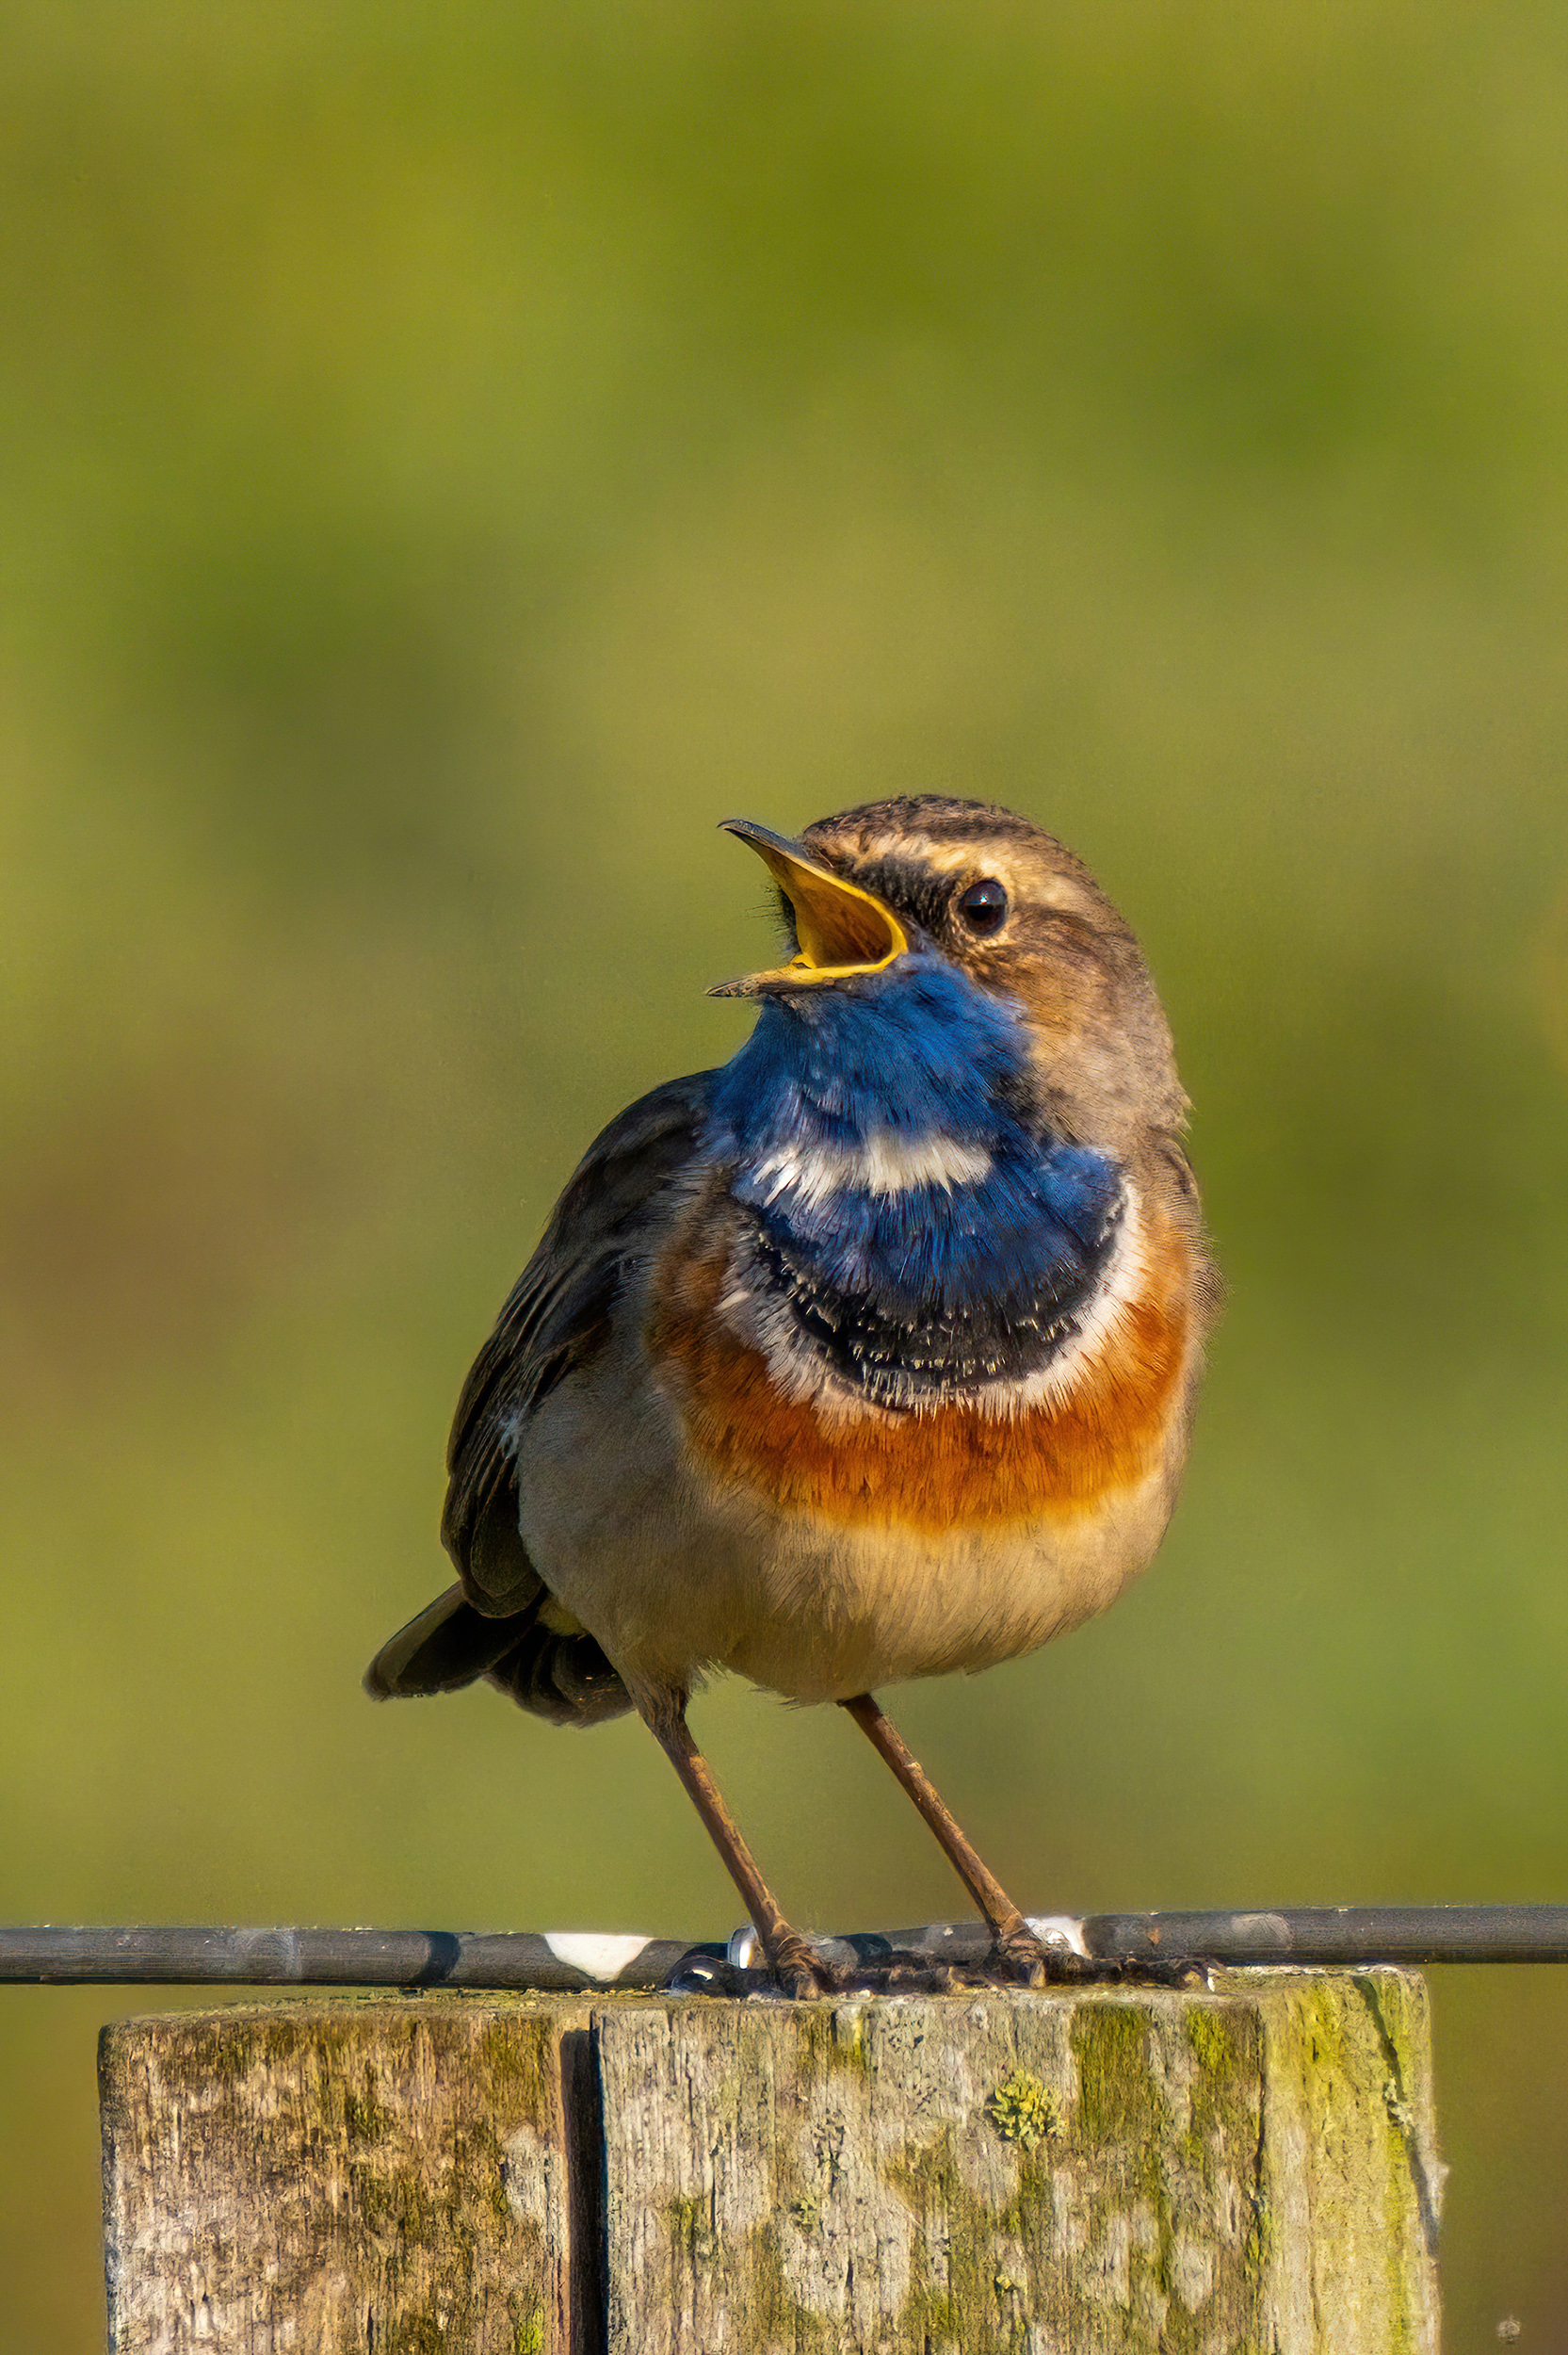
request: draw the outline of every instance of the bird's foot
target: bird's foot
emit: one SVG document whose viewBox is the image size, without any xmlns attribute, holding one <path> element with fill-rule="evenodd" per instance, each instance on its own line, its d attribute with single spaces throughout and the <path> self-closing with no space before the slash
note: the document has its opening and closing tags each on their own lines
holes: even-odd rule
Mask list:
<svg viewBox="0 0 1568 2355">
<path fill-rule="evenodd" d="M 1042 1939 L 1021 1919 L 997 1934 L 985 1966 L 994 1978 L 1031 1988 L 1119 1984 L 1140 1984 L 1179 1989 L 1211 1985 L 1206 1965 L 1188 1956 L 1165 1961 L 1143 1957 L 1084 1955 L 1054 1938 Z"/>
<path fill-rule="evenodd" d="M 781 1991 L 793 2000 L 809 2000 L 839 1992 L 840 1976 L 798 1932 L 787 1930 L 774 1939 L 768 1958 L 771 1975 Z"/>
<path fill-rule="evenodd" d="M 998 1928 L 986 1964 L 989 1971 L 1003 1981 L 1039 1990 L 1047 1986 L 1077 1984 L 1095 1975 L 1093 1964 L 1062 1942 L 1050 1941 L 1041 1937 L 1020 1914 Z"/>
<path fill-rule="evenodd" d="M 749 1925 L 731 1940 L 726 1956 L 693 1949 L 679 1957 L 663 1983 L 663 1991 L 677 1994 L 704 1994 L 728 1998 L 784 1997 L 791 2000 L 811 2000 L 842 1993 L 850 1984 L 852 1974 L 831 1962 L 798 1932 L 788 1928 L 775 1937 L 770 1953 L 756 1931 Z"/>
<path fill-rule="evenodd" d="M 1114 1968 L 1123 1982 L 1188 1990 L 1200 1988 L 1209 1990 L 1214 1985 L 1211 1965 L 1200 1957 L 1186 1956 L 1164 1960 L 1145 1957 L 1130 1957 L 1120 1963 L 1104 1967 Z"/>
</svg>

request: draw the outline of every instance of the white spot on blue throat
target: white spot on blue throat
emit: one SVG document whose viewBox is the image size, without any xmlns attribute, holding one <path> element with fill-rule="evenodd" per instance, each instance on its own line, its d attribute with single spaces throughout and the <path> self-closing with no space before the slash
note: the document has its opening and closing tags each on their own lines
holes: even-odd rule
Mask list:
<svg viewBox="0 0 1568 2355">
<path fill-rule="evenodd" d="M 731 1198 L 751 1215 L 729 1282 L 735 1316 L 753 1330 L 777 1378 L 781 1363 L 878 1405 L 902 1410 L 956 1395 L 975 1395 L 1039 1376 L 1072 1345 L 1106 1282 L 1127 1194 L 1124 1174 L 1109 1157 L 1054 1134 L 1035 1098 L 1028 1036 L 1017 1008 L 988 997 L 935 956 L 909 956 L 852 987 L 812 990 L 796 1005 L 766 1001 L 748 1044 L 714 1077 L 706 1145 L 731 1167 Z"/>
<path fill-rule="evenodd" d="M 884 1128 L 873 1128 L 852 1145 L 816 1140 L 784 1147 L 763 1158 L 751 1176 L 763 1200 L 771 1203 L 791 1195 L 806 1205 L 816 1205 L 842 1192 L 881 1198 L 932 1187 L 947 1194 L 955 1187 L 982 1182 L 993 1167 L 993 1154 L 982 1145 L 955 1138 L 938 1129 L 913 1135 Z"/>
</svg>

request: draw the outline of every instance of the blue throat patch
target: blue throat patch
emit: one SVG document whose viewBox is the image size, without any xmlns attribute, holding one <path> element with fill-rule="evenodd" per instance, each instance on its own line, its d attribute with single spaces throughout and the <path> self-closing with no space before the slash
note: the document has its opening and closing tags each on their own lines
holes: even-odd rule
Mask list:
<svg viewBox="0 0 1568 2355">
<path fill-rule="evenodd" d="M 874 1405 L 906 1410 L 1041 1371 L 1074 1334 L 1103 1271 L 1124 1199 L 1121 1170 L 1104 1155 L 1056 1137 L 1039 1112 L 1021 1016 L 932 951 L 915 950 L 882 972 L 764 1000 L 752 1036 L 715 1077 L 706 1144 L 733 1171 L 731 1196 L 749 1212 L 750 1283 L 786 1319 L 797 1345 Z M 884 1168 L 925 1146 L 984 1174 L 890 1186 Z M 881 1157 L 881 1183 L 868 1174 Z"/>
</svg>

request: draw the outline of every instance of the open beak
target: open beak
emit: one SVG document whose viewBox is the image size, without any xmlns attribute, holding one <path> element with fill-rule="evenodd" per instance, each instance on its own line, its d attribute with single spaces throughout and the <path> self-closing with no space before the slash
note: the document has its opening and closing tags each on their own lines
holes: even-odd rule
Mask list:
<svg viewBox="0 0 1568 2355">
<path fill-rule="evenodd" d="M 800 846 L 752 821 L 738 819 L 722 820 L 722 828 L 748 844 L 763 860 L 791 904 L 799 950 L 786 966 L 716 985 L 710 996 L 750 996 L 821 983 L 881 969 L 909 948 L 908 934 L 897 918 L 881 898 L 839 877 L 812 858 Z"/>
</svg>

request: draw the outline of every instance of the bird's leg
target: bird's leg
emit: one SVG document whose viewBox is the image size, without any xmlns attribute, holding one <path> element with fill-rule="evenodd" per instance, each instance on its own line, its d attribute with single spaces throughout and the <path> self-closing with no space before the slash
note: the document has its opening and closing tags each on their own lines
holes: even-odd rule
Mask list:
<svg viewBox="0 0 1568 2355">
<path fill-rule="evenodd" d="M 664 1699 L 642 1710 L 644 1719 L 672 1763 L 741 1897 L 773 1973 L 789 1994 L 803 1998 L 832 1991 L 832 1976 L 806 1941 L 787 1922 L 766 1882 L 686 1722 L 684 1698 Z"/>
<path fill-rule="evenodd" d="M 1051 1957 L 1022 1913 L 977 1853 L 916 1759 L 869 1693 L 841 1703 L 879 1752 L 927 1824 L 992 1930 L 998 1955 L 1031 1984 L 1043 1984 Z"/>
</svg>

